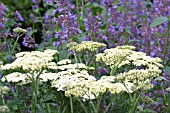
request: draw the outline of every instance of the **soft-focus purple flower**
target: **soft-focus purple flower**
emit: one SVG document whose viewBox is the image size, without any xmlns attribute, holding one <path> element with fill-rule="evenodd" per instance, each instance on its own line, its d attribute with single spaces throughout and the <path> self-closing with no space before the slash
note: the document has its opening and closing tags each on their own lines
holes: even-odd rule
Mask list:
<svg viewBox="0 0 170 113">
<path fill-rule="evenodd" d="M 53 42 L 53 46 L 59 47 L 57 46 L 61 45 L 61 42 Z"/>
<path fill-rule="evenodd" d="M 24 21 L 24 19 L 21 15 L 17 9 L 14 14 L 15 20 L 20 21 Z"/>
<path fill-rule="evenodd" d="M 48 4 L 53 4 L 53 1 L 55 0 L 44 0 L 44 2 L 46 2 Z"/>
<path fill-rule="evenodd" d="M 32 10 L 38 9 L 40 7 L 37 5 L 33 5 L 32 8 Z"/>
<path fill-rule="evenodd" d="M 27 28 L 27 34 L 26 32 L 24 39 L 23 37 L 23 41 L 22 44 L 26 47 L 31 48 L 35 48 L 36 47 L 37 49 L 38 45 L 37 43 L 36 45 L 34 38 L 31 37 L 30 32 L 32 29 L 33 28 Z"/>
<path fill-rule="evenodd" d="M 152 81 L 152 83 L 154 86 L 158 84 L 158 82 Z"/>
<path fill-rule="evenodd" d="M 84 22 L 85 30 L 89 32 L 94 34 L 98 33 L 101 25 L 100 26 L 100 22 L 98 22 L 96 18 L 93 16 L 89 15 L 88 14 L 87 19 L 84 20 Z"/>
<path fill-rule="evenodd" d="M 83 41 L 92 41 L 92 36 L 90 35 L 85 36 L 83 37 Z"/>
<path fill-rule="evenodd" d="M 105 68 L 99 67 L 98 69 L 98 73 L 100 76 L 105 75 L 109 73 L 109 70 Z"/>
<path fill-rule="evenodd" d="M 8 19 L 4 17 L 6 16 L 5 11 L 8 11 L 7 7 L 3 4 L 1 2 L 0 7 L 0 30 L 3 30 L 5 26 L 5 22 L 6 23 Z"/>
<path fill-rule="evenodd" d="M 155 106 L 159 106 L 161 104 L 158 102 L 156 102 Z"/>
<path fill-rule="evenodd" d="M 35 22 L 37 21 L 37 17 L 33 14 L 32 13 L 28 16 Z"/>
<path fill-rule="evenodd" d="M 32 2 L 37 4 L 42 0 L 32 0 Z"/>
</svg>

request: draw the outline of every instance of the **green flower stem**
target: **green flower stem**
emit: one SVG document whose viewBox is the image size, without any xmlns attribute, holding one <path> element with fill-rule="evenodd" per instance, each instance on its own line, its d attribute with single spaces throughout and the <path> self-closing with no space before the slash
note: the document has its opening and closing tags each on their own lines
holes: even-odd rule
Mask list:
<svg viewBox="0 0 170 113">
<path fill-rule="evenodd" d="M 71 113 L 74 113 L 73 108 L 72 96 L 71 98 L 70 96 L 70 101 Z"/>
<path fill-rule="evenodd" d="M 78 21 L 79 25 L 80 23 L 80 27 L 81 25 L 82 27 L 80 17 L 79 4 L 78 0 L 76 0 L 76 7 L 78 18 L 77 17 Z"/>
<path fill-rule="evenodd" d="M 90 98 L 90 104 L 92 105 L 94 112 L 94 113 L 98 113 L 98 111 L 95 106 L 92 100 Z"/>
<path fill-rule="evenodd" d="M 19 39 L 22 35 L 23 36 L 24 33 L 22 33 L 22 34 L 18 36 L 16 40 L 12 49 L 11 52 L 13 52 Z"/>
<path fill-rule="evenodd" d="M 137 93 L 135 93 L 133 99 L 130 101 L 132 101 L 131 105 L 132 105 L 129 111 L 129 113 L 134 113 L 137 103 L 142 94 L 142 92 L 137 98 Z"/>
<path fill-rule="evenodd" d="M 2 104 L 5 105 L 4 97 L 3 94 L 0 94 L 2 99 Z"/>
<path fill-rule="evenodd" d="M 32 113 L 37 113 L 37 103 L 38 93 L 40 78 L 39 80 L 40 72 L 35 79 L 33 74 L 32 80 L 33 82 L 33 92 L 32 105 Z"/>
<path fill-rule="evenodd" d="M 85 113 L 89 113 L 88 112 L 85 106 L 82 101 L 78 98 L 78 100 L 83 108 Z"/>
<path fill-rule="evenodd" d="M 77 56 L 74 50 L 73 49 L 73 53 L 75 58 L 76 63 L 78 64 L 78 61 Z"/>
<path fill-rule="evenodd" d="M 108 111 L 110 107 L 112 102 L 110 102 L 106 109 L 103 113 L 107 113 L 107 111 Z"/>
<path fill-rule="evenodd" d="M 36 46 L 35 45 L 36 45 L 35 41 L 35 37 L 34 32 L 33 33 L 34 45 L 34 49 L 36 50 Z M 32 27 L 33 25 L 33 32 L 34 31 L 35 23 L 34 25 L 34 21 L 33 23 Z"/>
<path fill-rule="evenodd" d="M 170 34 L 169 33 L 170 32 L 170 19 L 169 19 L 169 21 L 168 21 L 168 30 L 167 31 L 166 39 L 165 39 L 165 46 L 164 46 L 164 57 L 163 57 L 163 63 L 164 65 L 167 64 L 165 63 L 166 55 L 167 55 L 168 41 L 169 41 L 169 36 Z M 170 17 L 169 17 L 170 18 Z"/>
<path fill-rule="evenodd" d="M 44 27 L 43 19 L 41 15 L 40 11 L 38 11 L 39 17 L 40 15 L 41 22 L 43 29 L 44 31 L 45 29 L 45 25 Z"/>
<path fill-rule="evenodd" d="M 103 94 L 103 92 L 99 97 L 98 99 L 97 97 L 97 110 L 99 110 L 100 104 L 102 100 Z"/>
<path fill-rule="evenodd" d="M 12 94 L 15 100 L 17 100 L 18 99 L 12 89 L 12 87 L 8 81 L 6 77 L 4 77 L 7 82 L 7 83 L 9 86 Z M 18 109 L 18 113 L 21 113 L 21 109 L 19 105 L 17 104 Z"/>
</svg>

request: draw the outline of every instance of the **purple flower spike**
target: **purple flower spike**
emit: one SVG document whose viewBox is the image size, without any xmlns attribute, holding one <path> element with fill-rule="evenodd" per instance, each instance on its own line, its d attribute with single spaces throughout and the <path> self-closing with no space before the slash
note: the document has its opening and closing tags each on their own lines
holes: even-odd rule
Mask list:
<svg viewBox="0 0 170 113">
<path fill-rule="evenodd" d="M 15 20 L 20 21 L 24 21 L 24 19 L 21 15 L 17 9 L 16 12 L 14 14 Z"/>
</svg>

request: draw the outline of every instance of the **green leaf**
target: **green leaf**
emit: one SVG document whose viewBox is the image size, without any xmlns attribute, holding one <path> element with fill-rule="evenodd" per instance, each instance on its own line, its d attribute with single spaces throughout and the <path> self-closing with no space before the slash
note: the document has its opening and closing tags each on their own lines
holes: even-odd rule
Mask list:
<svg viewBox="0 0 170 113">
<path fill-rule="evenodd" d="M 127 27 L 125 30 L 126 33 L 131 34 L 130 27 Z"/>
<path fill-rule="evenodd" d="M 170 75 L 170 66 L 166 66 L 165 69 L 166 72 L 167 70 L 169 77 Z"/>
<path fill-rule="evenodd" d="M 54 9 L 50 9 L 46 11 L 46 15 L 48 16 L 51 15 Z"/>
<path fill-rule="evenodd" d="M 142 43 L 142 41 L 137 39 L 133 39 L 135 40 L 129 40 L 129 43 L 137 42 Z"/>
<path fill-rule="evenodd" d="M 153 27 L 155 27 L 169 20 L 168 19 L 167 17 L 160 16 L 162 17 L 158 17 L 154 20 L 152 22 L 150 26 Z"/>
</svg>

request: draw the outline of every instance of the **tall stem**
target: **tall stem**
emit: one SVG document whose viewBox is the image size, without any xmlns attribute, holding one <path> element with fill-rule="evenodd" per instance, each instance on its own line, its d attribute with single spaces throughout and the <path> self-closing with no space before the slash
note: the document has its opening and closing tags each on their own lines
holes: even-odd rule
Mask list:
<svg viewBox="0 0 170 113">
<path fill-rule="evenodd" d="M 73 108 L 72 97 L 70 97 L 70 101 L 71 113 L 74 113 Z"/>
<path fill-rule="evenodd" d="M 22 33 L 22 34 L 18 36 L 16 40 L 12 49 L 11 52 L 13 52 L 18 41 L 21 36 L 23 36 L 24 33 Z"/>
<path fill-rule="evenodd" d="M 164 65 L 166 64 L 165 61 L 166 60 L 166 54 L 167 54 L 168 42 L 169 41 L 169 32 L 170 32 L 170 19 L 169 19 L 169 21 L 168 21 L 168 30 L 167 30 L 166 39 L 165 39 L 165 46 L 164 46 L 164 57 L 163 57 L 163 63 Z M 170 17 L 169 17 L 170 18 Z"/>
<path fill-rule="evenodd" d="M 79 4 L 78 0 L 76 0 L 76 7 L 78 19 L 78 22 L 81 28 L 82 24 L 81 26 L 80 16 L 79 5 Z"/>
<path fill-rule="evenodd" d="M 40 78 L 39 80 L 40 72 L 35 79 L 33 74 L 32 80 L 33 82 L 33 93 L 32 106 L 32 113 L 37 113 L 37 104 L 38 92 L 39 84 Z"/>
</svg>

